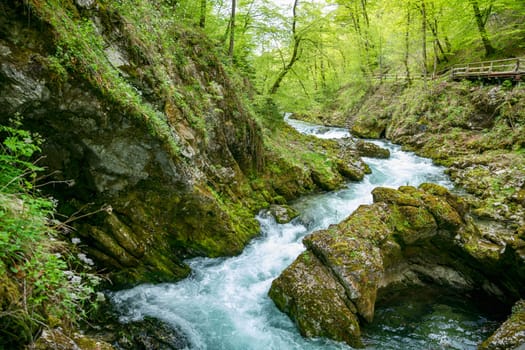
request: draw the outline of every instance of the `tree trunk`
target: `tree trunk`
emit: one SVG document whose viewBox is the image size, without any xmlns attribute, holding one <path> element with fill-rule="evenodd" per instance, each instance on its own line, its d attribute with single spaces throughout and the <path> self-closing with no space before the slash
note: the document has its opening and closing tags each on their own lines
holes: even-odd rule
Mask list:
<svg viewBox="0 0 525 350">
<path fill-rule="evenodd" d="M 406 11 L 406 18 L 405 39 L 405 45 L 404 64 L 406 72 L 406 78 L 409 84 L 411 81 L 409 64 L 410 42 L 410 37 L 411 15 L 411 2 L 407 0 Z"/>
<path fill-rule="evenodd" d="M 432 2 L 432 7 L 433 19 L 434 20 L 429 22 L 429 26 L 433 35 L 434 41 L 434 45 L 438 47 L 433 48 L 436 56 L 437 54 L 437 60 L 439 64 L 441 62 L 441 58 L 439 57 L 439 53 L 440 51 L 444 61 L 448 63 L 448 59 L 442 45 L 440 40 L 439 39 L 439 25 L 438 20 L 436 16 L 436 12 L 434 4 Z M 437 48 L 438 50 L 435 49 Z"/>
<path fill-rule="evenodd" d="M 232 0 L 232 4 L 230 22 L 230 30 L 229 51 L 229 55 L 232 60 L 233 58 L 235 40 L 235 26 L 236 6 L 236 0 Z"/>
<path fill-rule="evenodd" d="M 421 28 L 422 42 L 422 73 L 425 80 L 426 80 L 428 74 L 427 65 L 427 36 L 426 38 L 427 30 L 427 22 L 426 13 L 425 0 L 421 0 L 421 12 L 422 20 L 421 24 L 422 24 Z"/>
<path fill-rule="evenodd" d="M 206 17 L 207 5 L 207 0 L 201 0 L 200 8 L 200 12 L 199 27 L 201 28 L 205 28 Z"/>
<path fill-rule="evenodd" d="M 271 88 L 269 92 L 272 95 L 276 93 L 279 88 L 282 81 L 286 75 L 292 68 L 294 64 L 299 58 L 299 50 L 300 46 L 301 38 L 297 33 L 296 29 L 297 21 L 297 9 L 299 0 L 294 0 L 293 11 L 292 34 L 294 43 L 292 55 L 288 63 L 279 74 Z"/>
<path fill-rule="evenodd" d="M 486 21 L 483 17 L 480 10 L 479 5 L 477 0 L 469 0 L 472 6 L 480 35 L 483 43 L 486 54 L 487 57 L 495 52 L 494 46 L 492 46 L 487 33 L 485 26 Z M 488 18 L 489 14 L 485 17 Z"/>
<path fill-rule="evenodd" d="M 361 0 L 361 7 L 364 19 L 365 19 L 366 27 L 369 28 L 370 24 L 369 18 L 367 10 L 366 5 L 367 0 Z"/>
</svg>

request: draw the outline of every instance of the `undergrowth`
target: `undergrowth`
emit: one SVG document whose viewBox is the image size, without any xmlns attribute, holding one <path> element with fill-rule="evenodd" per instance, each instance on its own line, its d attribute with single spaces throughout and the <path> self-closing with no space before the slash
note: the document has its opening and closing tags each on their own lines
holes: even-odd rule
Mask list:
<svg viewBox="0 0 525 350">
<path fill-rule="evenodd" d="M 43 328 L 51 328 L 60 326 L 66 329 L 76 325 L 86 314 L 85 303 L 92 298 L 98 279 L 94 274 L 88 272 L 88 267 L 81 262 L 74 249 L 58 239 L 59 222 L 53 219 L 55 204 L 53 199 L 42 197 L 36 187 L 37 173 L 44 170 L 30 160 L 40 150 L 38 136 L 20 129 L 20 121 L 15 119 L 12 126 L 0 126 L 0 139 L 4 139 L 0 147 L 0 336 L 0 348 L 19 348 L 23 345 L 33 342 Z"/>
</svg>

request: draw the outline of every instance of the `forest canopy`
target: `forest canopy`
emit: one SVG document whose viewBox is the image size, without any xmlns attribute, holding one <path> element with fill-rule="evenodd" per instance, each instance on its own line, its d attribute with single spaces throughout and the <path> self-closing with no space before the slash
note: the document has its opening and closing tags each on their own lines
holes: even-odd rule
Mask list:
<svg viewBox="0 0 525 350">
<path fill-rule="evenodd" d="M 260 93 L 273 95 L 283 108 L 298 110 L 321 106 L 332 100 L 341 89 L 346 87 L 354 98 L 362 94 L 372 78 L 402 77 L 408 79 L 434 76 L 456 63 L 477 61 L 490 58 L 519 56 L 525 48 L 522 40 L 525 36 L 525 5 L 516 0 L 252 0 L 172 0 L 165 3 L 174 8 L 177 18 L 182 18 L 190 25 L 200 26 L 228 55 L 238 67 L 250 74 L 256 87 Z"/>
</svg>

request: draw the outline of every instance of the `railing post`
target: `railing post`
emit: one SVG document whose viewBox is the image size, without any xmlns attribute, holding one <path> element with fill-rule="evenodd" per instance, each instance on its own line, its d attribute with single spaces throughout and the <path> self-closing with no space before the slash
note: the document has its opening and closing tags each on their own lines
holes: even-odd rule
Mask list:
<svg viewBox="0 0 525 350">
<path fill-rule="evenodd" d="M 518 72 L 519 72 L 520 68 L 520 58 L 517 58 L 516 66 L 515 71 Z"/>
</svg>

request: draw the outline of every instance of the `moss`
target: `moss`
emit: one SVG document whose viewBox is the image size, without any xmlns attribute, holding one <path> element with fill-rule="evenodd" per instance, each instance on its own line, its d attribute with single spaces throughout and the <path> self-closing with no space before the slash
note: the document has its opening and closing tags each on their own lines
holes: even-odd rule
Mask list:
<svg viewBox="0 0 525 350">
<path fill-rule="evenodd" d="M 525 300 L 518 300 L 512 309 L 512 312 L 509 318 L 487 339 L 479 346 L 479 349 L 486 350 L 490 350 L 517 349 L 525 343 Z"/>
<path fill-rule="evenodd" d="M 421 201 L 408 194 L 399 191 L 391 188 L 378 187 L 372 191 L 373 199 L 375 203 L 379 202 L 383 202 L 391 204 L 403 205 L 408 206 L 413 206 L 415 207 L 420 205 Z"/>
<path fill-rule="evenodd" d="M 392 213 L 390 217 L 390 225 L 401 239 L 401 243 L 405 245 L 413 244 L 420 240 L 431 238 L 436 232 L 438 227 L 434 218 L 424 207 L 400 206 L 394 205 L 392 208 Z"/>
<path fill-rule="evenodd" d="M 384 136 L 387 125 L 387 120 L 379 120 L 374 117 L 369 115 L 365 116 L 361 115 L 355 119 L 351 129 L 352 134 L 358 137 L 367 138 L 378 139 Z"/>
<path fill-rule="evenodd" d="M 331 190 L 341 187 L 345 182 L 345 177 L 355 180 L 364 177 L 364 171 L 350 164 L 358 162 L 357 157 L 350 158 L 343 162 L 338 155 L 339 147 L 336 143 L 300 134 L 282 121 L 279 127 L 265 138 L 265 144 L 269 152 L 264 176 L 272 183 L 273 190 L 278 194 L 289 200 L 302 193 L 310 192 L 314 189 Z"/>
<path fill-rule="evenodd" d="M 273 282 L 269 292 L 270 296 L 280 310 L 286 313 L 294 320 L 303 336 L 310 337 L 327 337 L 339 341 L 343 341 L 354 347 L 363 347 L 360 338 L 360 328 L 358 320 L 352 311 L 350 306 L 344 300 L 344 290 L 333 278 L 314 255 L 309 252 L 305 252 Z M 294 283 L 300 281 L 299 285 Z"/>
</svg>

